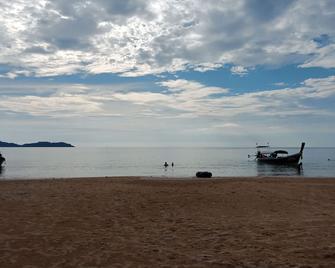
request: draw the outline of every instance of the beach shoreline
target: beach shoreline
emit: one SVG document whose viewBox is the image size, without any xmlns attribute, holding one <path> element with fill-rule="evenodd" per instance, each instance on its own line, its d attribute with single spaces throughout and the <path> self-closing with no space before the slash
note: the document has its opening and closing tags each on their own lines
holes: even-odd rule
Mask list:
<svg viewBox="0 0 335 268">
<path fill-rule="evenodd" d="M 43 176 L 39 177 L 0 177 L 0 182 L 21 181 L 27 181 L 25 182 L 35 181 L 62 180 L 60 181 L 83 180 L 90 180 L 94 181 L 101 180 L 137 180 L 170 181 L 174 182 L 183 181 L 206 181 L 208 182 L 213 180 L 218 181 L 222 180 L 223 181 L 232 180 L 236 181 L 251 180 L 307 180 L 335 180 L 335 176 L 307 176 L 299 175 L 301 176 L 289 175 L 290 176 L 274 175 L 244 176 L 214 176 L 210 178 L 199 178 L 195 176 L 151 176 L 141 175 L 137 176 L 121 175 L 113 175 L 111 176 L 89 176 L 85 177 L 81 176 L 67 177 L 47 177 Z"/>
<path fill-rule="evenodd" d="M 335 178 L 281 177 L 224 177 L 208 179 L 151 177 L 114 177 L 0 180 L 0 267 L 78 267 L 253 267 L 335 267 Z"/>
</svg>

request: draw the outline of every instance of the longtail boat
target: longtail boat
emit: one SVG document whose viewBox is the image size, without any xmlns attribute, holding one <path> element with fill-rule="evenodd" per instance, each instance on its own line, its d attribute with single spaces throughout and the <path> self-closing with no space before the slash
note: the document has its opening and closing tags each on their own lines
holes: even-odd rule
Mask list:
<svg viewBox="0 0 335 268">
<path fill-rule="evenodd" d="M 303 155 L 303 151 L 305 146 L 305 142 L 304 141 L 301 145 L 300 151 L 297 153 L 289 155 L 287 151 L 283 150 L 279 150 L 271 151 L 269 145 L 263 146 L 256 146 L 257 151 L 256 156 L 256 160 L 261 163 L 275 164 L 282 165 L 298 165 L 299 161 L 302 159 Z"/>
</svg>

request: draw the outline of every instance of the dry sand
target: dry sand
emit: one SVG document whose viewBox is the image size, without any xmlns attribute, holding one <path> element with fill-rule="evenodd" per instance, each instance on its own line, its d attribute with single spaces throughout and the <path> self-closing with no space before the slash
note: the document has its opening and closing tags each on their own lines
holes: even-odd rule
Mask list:
<svg viewBox="0 0 335 268">
<path fill-rule="evenodd" d="M 335 179 L 259 178 L 165 181 L 140 178 L 93 178 L 88 179 L 76 179 L 21 181 L 0 181 L 0 267 L 8 268 L 13 267 L 335 267 Z"/>
</svg>

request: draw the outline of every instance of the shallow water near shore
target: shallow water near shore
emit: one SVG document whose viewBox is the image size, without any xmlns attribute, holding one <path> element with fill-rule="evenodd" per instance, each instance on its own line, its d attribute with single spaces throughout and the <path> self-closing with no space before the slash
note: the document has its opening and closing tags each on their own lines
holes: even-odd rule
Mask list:
<svg viewBox="0 0 335 268">
<path fill-rule="evenodd" d="M 194 177 L 196 172 L 205 170 L 212 172 L 214 177 L 263 176 L 291 176 L 314 177 L 335 177 L 335 148 L 305 148 L 303 160 L 303 167 L 301 171 L 294 167 L 259 164 L 252 157 L 248 159 L 248 154 L 254 154 L 255 148 L 128 148 L 114 148 L 110 147 L 100 148 L 89 148 L 77 147 L 75 148 L 0 148 L 7 161 L 1 170 L 0 177 L 2 179 L 45 178 L 74 177 L 115 176 L 145 176 L 168 177 Z M 300 148 L 285 148 L 290 153 L 296 153 Z M 162 167 L 165 161 L 170 164 L 167 168 Z M 174 167 L 170 166 L 174 161 Z"/>
</svg>

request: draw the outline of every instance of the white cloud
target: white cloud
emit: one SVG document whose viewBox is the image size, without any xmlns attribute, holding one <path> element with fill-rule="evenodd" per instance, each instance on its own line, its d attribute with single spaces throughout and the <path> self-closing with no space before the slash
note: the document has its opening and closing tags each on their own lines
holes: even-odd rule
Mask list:
<svg viewBox="0 0 335 268">
<path fill-rule="evenodd" d="M 137 140 L 141 137 L 156 137 L 160 141 L 161 134 L 165 137 L 170 136 L 172 141 L 189 142 L 195 137 L 203 141 L 214 142 L 214 138 L 225 137 L 229 142 L 236 139 L 246 145 L 246 141 L 268 140 L 268 136 L 277 137 L 280 142 L 284 136 L 294 140 L 305 132 L 325 135 L 325 124 L 329 133 L 335 133 L 332 125 L 335 115 L 335 111 L 332 104 L 335 100 L 335 75 L 326 78 L 305 80 L 299 87 L 234 94 L 226 89 L 218 87 L 209 87 L 198 82 L 179 79 L 159 82 L 160 89 L 149 84 L 104 85 L 58 84 L 52 81 L 41 83 L 26 83 L 18 81 L 8 80 L 0 85 L 0 118 L 3 133 L 8 133 L 7 128 L 16 129 L 31 129 L 31 125 L 36 125 L 36 136 L 43 132 L 46 136 L 53 135 L 53 131 L 62 128 L 69 132 L 73 133 L 74 142 L 79 135 L 87 135 L 86 139 L 93 139 L 92 130 L 105 130 L 105 138 L 96 142 L 110 141 L 110 133 L 113 133 L 113 141 Z M 43 129 L 49 118 L 55 119 L 47 122 L 54 122 L 54 129 Z M 88 131 L 78 131 L 78 127 Z"/>
<path fill-rule="evenodd" d="M 130 118 L 140 117 L 165 118 L 176 118 L 188 120 L 192 118 L 200 118 L 225 119 L 225 123 L 214 124 L 218 127 L 229 128 L 237 127 L 237 123 L 229 119 L 244 117 L 271 118 L 275 116 L 283 116 L 287 117 L 315 115 L 324 116 L 334 116 L 335 111 L 332 106 L 319 104 L 335 98 L 335 75 L 326 78 L 314 79 L 307 79 L 299 87 L 260 91 L 232 95 L 227 88 L 205 86 L 199 82 L 180 79 L 174 80 L 169 80 L 158 83 L 162 90 L 158 92 L 145 91 L 146 85 L 136 85 L 132 84 L 126 85 L 107 85 L 55 84 L 51 82 L 47 84 L 26 85 L 11 83 L 0 85 L 0 110 L 8 112 L 28 114 L 34 116 L 64 117 L 107 116 L 118 116 Z"/>
<path fill-rule="evenodd" d="M 242 66 L 233 66 L 230 70 L 232 74 L 238 75 L 240 76 L 244 76 L 248 74 L 248 72 L 247 68 L 246 68 Z"/>
<path fill-rule="evenodd" d="M 38 117 L 40 116 L 53 117 L 78 117 L 87 116 L 104 115 L 103 102 L 99 99 L 99 95 L 93 93 L 94 89 L 88 87 L 80 84 L 65 84 L 61 85 L 49 84 L 21 84 L 9 83 L 0 85 L 0 93 L 1 97 L 0 104 L 0 110 L 15 113 L 25 114 Z"/>
<path fill-rule="evenodd" d="M 99 103 L 94 102 L 85 97 L 81 96 L 76 96 L 66 95 L 64 96 L 43 97 L 33 96 L 26 96 L 18 98 L 4 98 L 1 102 L 0 109 L 5 110 L 9 110 L 12 112 L 24 113 L 36 116 L 47 116 L 45 115 L 56 117 L 62 116 L 62 117 L 83 115 L 89 113 L 94 114 L 100 111 Z"/>
<path fill-rule="evenodd" d="M 175 101 L 172 106 L 181 108 L 188 107 L 188 111 L 201 116 L 207 115 L 217 117 L 226 117 L 235 116 L 243 114 L 247 115 L 253 114 L 254 116 L 275 115 L 290 116 L 310 114 L 333 114 L 334 111 L 327 111 L 322 108 L 310 106 L 306 101 L 313 100 L 324 99 L 335 96 L 335 76 L 331 76 L 327 78 L 317 79 L 308 79 L 303 83 L 301 87 L 295 88 L 288 88 L 276 90 L 270 90 L 248 93 L 244 93 L 237 95 L 223 95 L 220 97 L 210 98 L 210 89 L 207 95 L 200 95 L 200 100 L 198 94 L 189 94 L 184 98 L 183 92 L 179 92 L 178 89 L 183 88 L 198 88 L 191 83 L 189 84 L 184 80 L 179 80 L 162 82 L 161 85 L 170 87 L 169 90 L 175 92 Z M 178 103 L 181 97 L 184 102 Z M 221 90 L 213 90 L 217 93 Z"/>
<path fill-rule="evenodd" d="M 172 0 L 158 1 L 150 0 L 122 1 L 114 0 L 110 1 L 102 0 L 95 1 L 35 0 L 30 1 L 14 0 L 10 2 L 0 1 L 0 62 L 11 67 L 7 76 L 23 75 L 22 70 L 38 76 L 48 76 L 77 73 L 104 73 L 111 72 L 126 76 L 137 76 L 182 70 L 191 68 L 201 72 L 221 67 L 227 64 L 234 64 L 232 71 L 241 75 L 245 74 L 245 69 L 258 65 L 276 65 L 297 63 L 304 67 L 317 66 L 327 68 L 334 68 L 334 44 L 329 43 L 321 47 L 314 40 L 321 35 L 327 35 L 330 41 L 335 40 L 334 17 L 335 6 L 333 0 L 297 0 L 293 1 L 249 0 L 231 0 L 211 1 L 190 0 L 182 1 Z"/>
<path fill-rule="evenodd" d="M 240 125 L 235 123 L 223 123 L 225 124 L 215 125 L 216 128 L 233 128 L 240 127 Z"/>
<path fill-rule="evenodd" d="M 285 82 L 275 82 L 277 83 L 273 83 L 273 85 L 280 87 L 283 87 L 287 85 Z"/>
<path fill-rule="evenodd" d="M 335 68 L 335 45 L 333 44 L 328 46 L 322 47 L 317 49 L 316 53 L 309 59 L 304 63 L 299 66 L 302 67 L 318 67 L 331 68 Z"/>
<path fill-rule="evenodd" d="M 181 79 L 176 79 L 178 80 L 171 80 L 160 82 L 158 84 L 167 88 L 171 92 L 181 92 L 180 96 L 181 95 L 190 94 L 193 98 L 198 97 L 204 97 L 209 96 L 213 94 L 228 93 L 229 91 L 228 89 L 219 87 L 214 87 L 206 86 L 198 82 Z"/>
<path fill-rule="evenodd" d="M 14 79 L 18 76 L 17 73 L 13 72 L 10 72 L 6 73 L 2 75 L 0 75 L 1 78 L 5 78 Z"/>
<path fill-rule="evenodd" d="M 118 100 L 131 102 L 137 104 L 155 103 L 157 102 L 164 101 L 168 101 L 169 97 L 165 95 L 160 93 L 145 92 L 139 93 L 141 92 L 131 92 L 129 93 L 119 93 L 113 94 L 113 97 Z"/>
</svg>

